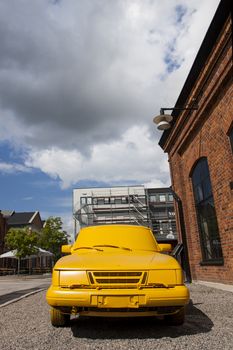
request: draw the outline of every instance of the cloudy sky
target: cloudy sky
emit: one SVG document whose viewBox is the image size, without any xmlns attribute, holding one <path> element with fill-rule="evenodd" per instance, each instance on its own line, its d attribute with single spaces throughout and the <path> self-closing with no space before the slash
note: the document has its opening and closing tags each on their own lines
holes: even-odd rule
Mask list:
<svg viewBox="0 0 233 350">
<path fill-rule="evenodd" d="M 72 230 L 72 189 L 78 187 L 141 184 L 168 186 L 170 182 L 167 158 L 158 145 L 160 134 L 152 123 L 152 117 L 158 113 L 160 108 L 174 105 L 220 0 L 26 0 L 0 0 L 0 204 L 0 208 L 21 211 L 39 210 L 43 218 L 52 215 L 61 216 L 67 229 Z"/>
</svg>

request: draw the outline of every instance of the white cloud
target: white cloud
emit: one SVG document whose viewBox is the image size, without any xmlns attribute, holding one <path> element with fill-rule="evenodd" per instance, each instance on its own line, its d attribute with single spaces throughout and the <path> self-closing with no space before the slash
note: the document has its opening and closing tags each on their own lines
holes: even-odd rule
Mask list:
<svg viewBox="0 0 233 350">
<path fill-rule="evenodd" d="M 63 225 L 63 230 L 65 230 L 68 234 L 71 240 L 73 241 L 74 239 L 75 234 L 74 233 L 74 220 L 71 214 L 66 212 L 62 213 L 62 215 L 57 215 L 62 217 Z"/>
<path fill-rule="evenodd" d="M 19 172 L 31 172 L 31 169 L 28 167 L 21 164 L 14 163 L 0 162 L 0 172 L 3 173 L 7 174 Z"/>
<path fill-rule="evenodd" d="M 1 163 L 0 170 L 5 172 L 20 171 L 29 171 L 27 167 L 38 168 L 53 178 L 60 179 L 63 188 L 73 185 L 79 180 L 85 179 L 110 182 L 128 182 L 155 183 L 160 186 L 169 184 L 168 165 L 165 157 L 157 144 L 159 134 L 151 135 L 152 118 L 161 108 L 174 105 L 218 4 L 220 0 L 167 0 L 161 1 L 141 0 L 111 1 L 107 0 L 65 1 L 33 0 L 10 0 L 0 2 L 0 140 L 8 141 L 16 148 L 20 147 L 28 152 L 25 165 Z"/>
<path fill-rule="evenodd" d="M 164 179 L 167 181 L 163 182 L 161 180 L 157 179 L 152 179 L 151 181 L 144 183 L 144 186 L 147 188 L 159 188 L 168 187 L 172 184 L 169 183 L 171 182 L 166 179 L 168 178 Z"/>
<path fill-rule="evenodd" d="M 9 0 L 0 4 L 0 36 L 1 42 L 0 65 L 0 103 L 1 113 L 4 117 L 10 113 L 21 127 L 17 132 L 24 142 L 41 148 L 54 146 L 72 149 L 75 145 L 81 152 L 104 139 L 109 140 L 116 139 L 134 123 L 151 123 L 150 116 L 165 102 L 169 103 L 176 98 L 187 73 L 186 69 L 191 63 L 219 0 L 165 1 L 98 1 L 62 1 L 55 5 L 48 1 Z M 166 58 L 182 63 L 178 74 L 172 79 L 173 87 L 160 80 L 161 76 L 167 77 L 167 68 L 172 62 L 166 62 Z M 185 9 L 183 17 L 178 22 L 177 5 Z M 208 13 L 209 19 L 201 21 Z M 8 135 L 11 136 L 11 129 L 8 127 Z"/>
<path fill-rule="evenodd" d="M 106 144 L 104 143 L 93 146 L 90 156 L 86 157 L 76 150 L 64 150 L 57 148 L 53 148 L 45 150 L 32 151 L 25 163 L 27 167 L 38 167 L 44 172 L 55 178 L 59 178 L 62 183 L 62 187 L 66 188 L 74 184 L 83 179 L 90 180 L 103 181 L 109 183 L 130 182 L 135 181 L 143 183 L 148 182 L 154 179 L 161 184 L 166 185 L 169 183 L 168 169 L 168 164 L 161 149 L 156 146 L 156 142 L 152 140 L 146 127 L 140 127 L 135 126 L 124 133 L 119 141 L 114 141 Z"/>
</svg>

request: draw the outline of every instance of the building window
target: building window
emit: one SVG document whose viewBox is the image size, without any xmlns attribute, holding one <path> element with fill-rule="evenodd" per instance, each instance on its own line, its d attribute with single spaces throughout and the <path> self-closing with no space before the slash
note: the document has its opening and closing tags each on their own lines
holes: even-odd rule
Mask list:
<svg viewBox="0 0 233 350">
<path fill-rule="evenodd" d="M 154 202 L 156 202 L 156 196 L 154 195 L 150 195 L 149 197 L 149 201 L 153 203 Z"/>
<path fill-rule="evenodd" d="M 168 201 L 173 202 L 173 196 L 174 195 L 170 194 L 168 196 Z"/>
<path fill-rule="evenodd" d="M 160 217 L 158 218 L 163 217 L 167 217 L 166 207 L 165 209 L 164 207 L 160 208 L 162 207 L 156 208 L 157 207 L 153 207 L 149 209 L 153 212 L 152 213 L 153 217 L 155 218 Z"/>
<path fill-rule="evenodd" d="M 81 205 L 85 205 L 87 200 L 87 198 L 85 197 L 81 197 Z"/>
<path fill-rule="evenodd" d="M 123 197 L 121 198 L 122 204 L 127 204 L 127 197 Z"/>
<path fill-rule="evenodd" d="M 104 204 L 109 204 L 110 200 L 110 198 L 108 197 L 104 197 Z"/>
<path fill-rule="evenodd" d="M 166 195 L 162 194 L 160 194 L 159 197 L 159 201 L 161 202 L 165 202 L 166 200 Z"/>
<path fill-rule="evenodd" d="M 115 204 L 121 204 L 121 197 L 116 197 L 115 200 Z"/>
<path fill-rule="evenodd" d="M 104 198 L 100 197 L 98 197 L 97 201 L 98 205 L 103 205 L 104 203 Z"/>
<path fill-rule="evenodd" d="M 87 197 L 87 204 L 92 204 L 92 197 Z"/>
<path fill-rule="evenodd" d="M 203 261 L 202 264 L 209 263 L 217 264 L 218 263 L 223 263 L 223 258 L 221 245 L 216 215 L 211 183 L 208 165 L 206 158 L 201 158 L 196 165 L 193 171 L 191 176 L 192 180 L 195 203 L 199 230 Z"/>
<path fill-rule="evenodd" d="M 232 150 L 233 153 L 233 127 L 231 127 L 231 129 L 229 133 L 229 137 Z"/>
</svg>

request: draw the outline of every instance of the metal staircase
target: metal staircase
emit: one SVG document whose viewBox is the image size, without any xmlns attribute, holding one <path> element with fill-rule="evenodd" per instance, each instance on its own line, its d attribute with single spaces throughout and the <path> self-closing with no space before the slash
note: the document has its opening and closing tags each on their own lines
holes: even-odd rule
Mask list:
<svg viewBox="0 0 233 350">
<path fill-rule="evenodd" d="M 120 196 L 96 196 L 93 192 L 92 199 L 92 203 L 82 205 L 79 210 L 74 213 L 74 217 L 79 221 L 80 226 L 86 226 L 108 224 L 133 224 L 137 225 L 150 226 L 150 219 L 148 213 L 148 209 L 145 195 L 133 195 L 123 196 L 124 202 L 119 198 L 123 198 Z"/>
</svg>

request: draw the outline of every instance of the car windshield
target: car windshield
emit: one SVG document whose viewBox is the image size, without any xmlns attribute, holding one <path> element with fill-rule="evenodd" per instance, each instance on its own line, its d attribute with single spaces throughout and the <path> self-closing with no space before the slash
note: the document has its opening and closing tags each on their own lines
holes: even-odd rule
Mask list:
<svg viewBox="0 0 233 350">
<path fill-rule="evenodd" d="M 150 229 L 146 227 L 141 226 L 125 225 L 105 225 L 101 226 L 91 226 L 81 229 L 75 242 L 73 246 L 73 250 L 82 247 L 93 247 L 94 249 L 100 247 L 111 247 L 132 250 L 161 251 L 160 250 L 157 243 Z"/>
</svg>

